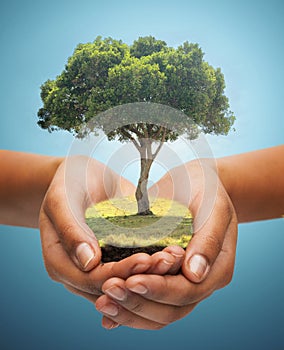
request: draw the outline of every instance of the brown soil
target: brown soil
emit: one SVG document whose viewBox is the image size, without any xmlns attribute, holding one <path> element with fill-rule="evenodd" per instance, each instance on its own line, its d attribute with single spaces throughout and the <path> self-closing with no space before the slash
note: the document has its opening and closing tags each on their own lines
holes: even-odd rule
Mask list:
<svg viewBox="0 0 284 350">
<path fill-rule="evenodd" d="M 166 247 L 160 246 L 154 246 L 156 245 L 141 247 L 117 247 L 109 245 L 105 245 L 105 246 L 101 248 L 102 252 L 102 261 L 103 263 L 110 262 L 119 261 L 130 256 L 134 254 L 143 252 L 148 254 L 151 255 L 155 253 L 164 249 Z"/>
</svg>

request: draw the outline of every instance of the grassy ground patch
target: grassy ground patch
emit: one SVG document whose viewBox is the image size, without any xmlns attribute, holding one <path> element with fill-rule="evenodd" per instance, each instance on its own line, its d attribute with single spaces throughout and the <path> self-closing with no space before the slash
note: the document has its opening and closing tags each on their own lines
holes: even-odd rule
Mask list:
<svg viewBox="0 0 284 350">
<path fill-rule="evenodd" d="M 151 200 L 151 209 L 155 215 L 145 216 L 141 216 L 135 215 L 137 210 L 136 202 L 133 197 L 125 197 L 127 198 L 116 199 L 102 202 L 87 210 L 86 215 L 86 222 L 93 231 L 98 239 L 101 246 L 111 245 L 121 247 L 141 247 L 153 245 L 158 246 L 180 245 L 185 248 L 191 238 L 192 228 L 192 217 L 188 209 L 178 203 L 163 199 Z"/>
</svg>

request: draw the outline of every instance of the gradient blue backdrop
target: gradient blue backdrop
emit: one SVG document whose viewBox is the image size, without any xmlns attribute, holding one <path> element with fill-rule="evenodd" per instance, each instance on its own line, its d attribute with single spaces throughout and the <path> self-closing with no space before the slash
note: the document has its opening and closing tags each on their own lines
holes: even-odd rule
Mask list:
<svg viewBox="0 0 284 350">
<path fill-rule="evenodd" d="M 151 35 L 164 40 L 170 45 L 176 46 L 187 40 L 199 43 L 206 54 L 205 58 L 215 67 L 220 66 L 225 75 L 231 107 L 237 116 L 236 131 L 227 137 L 208 137 L 215 155 L 219 156 L 267 147 L 283 143 L 284 121 L 283 113 L 284 49 L 284 7 L 281 1 L 227 1 L 155 0 L 134 1 L 86 0 L 76 1 L 8 0 L 0 3 L 0 41 L 1 45 L 0 64 L 0 148 L 54 155 L 66 155 L 73 138 L 64 132 L 50 134 L 38 128 L 36 113 L 40 106 L 39 87 L 46 79 L 53 78 L 62 71 L 67 58 L 79 42 L 91 41 L 98 35 L 115 37 L 129 43 L 140 36 Z M 235 274 L 232 284 L 205 301 L 188 317 L 158 332 L 140 331 L 122 328 L 112 331 L 106 331 L 100 327 L 100 316 L 88 302 L 65 291 L 63 287 L 49 280 L 43 265 L 38 230 L 0 226 L 0 260 L 1 268 L 0 291 L 0 349 L 69 349 L 171 349 L 284 349 L 284 280 L 283 276 L 284 260 L 284 220 L 271 221 L 242 225 L 240 229 Z"/>
</svg>

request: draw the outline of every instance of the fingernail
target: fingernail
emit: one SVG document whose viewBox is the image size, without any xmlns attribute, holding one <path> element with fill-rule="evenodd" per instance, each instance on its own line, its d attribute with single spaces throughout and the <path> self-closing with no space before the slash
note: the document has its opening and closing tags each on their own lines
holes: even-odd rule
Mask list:
<svg viewBox="0 0 284 350">
<path fill-rule="evenodd" d="M 178 259 L 185 257 L 184 256 L 184 254 L 182 254 L 170 253 L 171 255 Z"/>
<path fill-rule="evenodd" d="M 109 330 L 117 328 L 121 325 L 119 324 L 114 322 L 112 325 L 110 325 L 109 329 L 108 327 Z"/>
<path fill-rule="evenodd" d="M 133 292 L 138 294 L 142 294 L 142 295 L 147 293 L 148 291 L 148 290 L 145 286 L 141 284 L 138 284 L 135 286 L 128 289 Z"/>
<path fill-rule="evenodd" d="M 76 256 L 79 262 L 83 269 L 86 269 L 91 260 L 95 257 L 95 254 L 92 248 L 86 243 L 82 243 L 77 247 L 76 252 Z"/>
<path fill-rule="evenodd" d="M 125 290 L 117 286 L 113 286 L 115 287 L 110 287 L 110 288 L 105 290 L 105 294 L 109 295 L 111 297 L 120 301 L 124 301 L 125 300 L 127 295 Z"/>
<path fill-rule="evenodd" d="M 102 326 L 106 329 L 110 330 L 116 328 L 120 326 L 121 325 L 116 322 L 110 319 L 105 316 L 102 321 Z"/>
<path fill-rule="evenodd" d="M 209 266 L 205 257 L 201 256 L 203 255 L 195 254 L 197 255 L 193 255 L 189 261 L 189 268 L 190 270 L 200 281 L 205 278 L 209 270 Z"/>
<path fill-rule="evenodd" d="M 174 262 L 168 261 L 164 259 L 159 263 L 167 265 L 170 266 L 168 265 L 173 265 Z"/>
<path fill-rule="evenodd" d="M 105 305 L 103 308 L 102 307 L 99 311 L 110 316 L 114 316 L 113 317 L 118 315 L 118 307 L 116 305 L 112 304 L 107 304 L 109 305 Z"/>
</svg>

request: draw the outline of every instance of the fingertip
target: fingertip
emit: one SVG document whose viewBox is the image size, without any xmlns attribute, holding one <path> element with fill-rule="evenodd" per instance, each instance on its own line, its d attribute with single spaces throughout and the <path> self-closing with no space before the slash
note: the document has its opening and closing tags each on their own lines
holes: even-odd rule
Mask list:
<svg viewBox="0 0 284 350">
<path fill-rule="evenodd" d="M 148 293 L 149 295 L 149 289 L 145 286 L 146 285 L 140 282 L 130 281 L 127 283 L 126 281 L 126 289 L 130 291 L 132 293 L 134 293 L 145 297 Z"/>
<path fill-rule="evenodd" d="M 144 275 L 133 275 L 126 279 L 125 283 L 125 287 L 130 290 L 134 288 L 137 284 L 143 284 L 144 280 Z"/>
<path fill-rule="evenodd" d="M 132 268 L 132 273 L 135 274 L 139 274 L 144 273 L 148 270 L 151 265 L 151 256 L 145 253 L 137 253 L 128 258 L 130 260 L 134 259 L 135 263 Z"/>
<path fill-rule="evenodd" d="M 85 242 L 83 242 L 78 245 L 76 249 L 75 256 L 77 264 L 81 270 L 87 272 L 91 270 L 98 265 L 101 259 L 101 253 L 100 248 L 96 245 Z"/>
<path fill-rule="evenodd" d="M 153 260 L 158 262 L 162 261 L 169 265 L 171 265 L 175 263 L 175 257 L 169 252 L 165 250 L 161 251 L 160 251 L 153 254 L 152 257 Z"/>
<path fill-rule="evenodd" d="M 180 259 L 184 257 L 185 255 L 185 251 L 182 247 L 175 245 L 173 246 L 169 246 L 163 249 L 163 251 L 164 251 L 170 254 L 176 258 Z"/>
<path fill-rule="evenodd" d="M 128 288 L 131 292 L 136 294 L 145 296 L 149 291 L 147 287 L 146 287 L 142 284 L 136 284 L 135 286 L 129 287 Z"/>
<path fill-rule="evenodd" d="M 170 274 L 177 274 L 180 270 L 184 260 L 185 256 L 185 251 L 182 247 L 178 246 L 168 246 L 162 251 L 166 252 L 172 256 L 175 261 L 171 268 L 169 269 L 167 273 Z"/>
<path fill-rule="evenodd" d="M 109 330 L 117 328 L 120 326 L 118 323 L 110 319 L 105 316 L 103 316 L 102 321 L 102 327 Z"/>
<path fill-rule="evenodd" d="M 175 264 L 176 260 L 174 256 L 173 256 L 169 253 L 165 251 L 160 251 L 155 253 L 151 256 L 151 260 L 152 262 L 151 266 L 147 272 L 147 274 L 154 274 L 163 275 L 169 273 L 169 272 Z"/>
<path fill-rule="evenodd" d="M 186 278 L 188 278 L 191 282 L 198 283 L 199 283 L 205 280 L 210 270 L 210 266 L 206 257 L 200 254 L 195 254 L 185 259 L 184 263 L 182 266 L 182 271 Z"/>
</svg>

